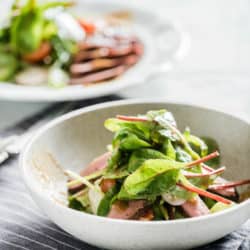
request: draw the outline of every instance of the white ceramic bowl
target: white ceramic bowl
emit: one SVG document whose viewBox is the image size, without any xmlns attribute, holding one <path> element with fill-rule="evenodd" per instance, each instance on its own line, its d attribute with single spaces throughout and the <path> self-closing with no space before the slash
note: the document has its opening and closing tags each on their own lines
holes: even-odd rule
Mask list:
<svg viewBox="0 0 250 250">
<path fill-rule="evenodd" d="M 235 180 L 250 177 L 250 160 L 249 156 L 250 150 L 250 123 L 227 114 L 212 110 L 183 104 L 171 103 L 156 101 L 140 101 L 126 100 L 101 104 L 74 111 L 55 120 L 40 130 L 27 145 L 21 156 L 21 164 L 24 180 L 33 198 L 50 219 L 63 229 L 78 238 L 90 244 L 105 248 L 116 249 L 176 249 L 196 247 L 213 241 L 220 238 L 236 229 L 250 217 L 250 199 L 228 210 L 207 216 L 171 221 L 148 222 L 117 220 L 91 215 L 71 209 L 66 207 L 66 179 L 62 173 L 61 168 L 69 169 L 79 172 L 90 161 L 96 156 L 104 152 L 106 144 L 110 143 L 112 136 L 103 126 L 104 120 L 117 114 L 128 114 L 132 115 L 145 113 L 147 110 L 165 108 L 173 112 L 181 129 L 189 125 L 194 134 L 215 137 L 220 146 L 223 164 L 227 165 L 226 177 Z"/>
<path fill-rule="evenodd" d="M 189 38 L 185 32 L 181 31 L 178 25 L 165 19 L 160 18 L 150 10 L 145 10 L 131 4 L 118 2 L 115 0 L 107 0 L 103 1 L 97 0 L 77 0 L 73 12 L 82 16 L 97 15 L 123 10 L 131 12 L 133 17 L 131 28 L 136 35 L 141 39 L 144 45 L 144 53 L 139 62 L 119 77 L 113 80 L 91 85 L 93 86 L 71 85 L 60 89 L 56 89 L 45 86 L 23 86 L 8 82 L 0 82 L 0 100 L 18 101 L 27 102 L 53 102 L 74 100 L 78 100 L 101 96 L 115 93 L 124 88 L 132 87 L 139 84 L 146 83 L 146 80 L 153 76 L 170 70 L 176 61 L 180 60 L 186 53 L 189 48 Z"/>
</svg>

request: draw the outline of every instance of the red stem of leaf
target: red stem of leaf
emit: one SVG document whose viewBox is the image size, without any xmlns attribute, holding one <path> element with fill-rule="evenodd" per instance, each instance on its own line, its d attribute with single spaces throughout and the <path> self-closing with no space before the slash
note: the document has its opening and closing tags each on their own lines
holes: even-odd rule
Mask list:
<svg viewBox="0 0 250 250">
<path fill-rule="evenodd" d="M 246 179 L 248 180 L 243 180 L 231 182 L 224 183 L 220 184 L 216 184 L 209 186 L 209 189 L 214 190 L 223 190 L 229 188 L 235 187 L 243 185 L 250 184 L 250 179 Z"/>
<path fill-rule="evenodd" d="M 205 177 L 213 175 L 223 173 L 221 172 L 225 171 L 226 168 L 225 167 L 221 167 L 221 168 L 214 170 L 211 171 L 206 173 L 196 173 L 186 172 L 185 171 L 184 176 L 188 178 Z"/>
<path fill-rule="evenodd" d="M 191 167 L 207 161 L 214 158 L 219 156 L 219 152 L 217 151 L 214 152 L 204 157 L 197 160 L 191 162 L 186 165 L 189 167 Z"/>
<path fill-rule="evenodd" d="M 196 193 L 202 196 L 204 196 L 225 204 L 230 204 L 233 202 L 220 196 L 209 192 L 207 191 L 194 186 L 188 185 L 189 186 L 179 183 L 177 185 L 182 188 L 187 190 L 188 191 Z"/>
<path fill-rule="evenodd" d="M 203 163 L 202 164 L 202 168 L 207 171 L 210 172 L 214 171 L 214 169 L 208 166 Z"/>
<path fill-rule="evenodd" d="M 139 117 L 131 116 L 117 115 L 116 118 L 121 120 L 128 121 L 136 121 L 143 122 L 147 122 L 148 120 L 147 118 Z"/>
</svg>

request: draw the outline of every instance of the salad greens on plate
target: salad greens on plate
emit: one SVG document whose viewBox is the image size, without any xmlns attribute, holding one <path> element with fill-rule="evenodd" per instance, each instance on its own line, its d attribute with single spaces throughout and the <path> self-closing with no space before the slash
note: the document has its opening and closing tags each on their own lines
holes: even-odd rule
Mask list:
<svg viewBox="0 0 250 250">
<path fill-rule="evenodd" d="M 218 145 L 213 139 L 195 136 L 188 127 L 182 133 L 178 128 L 172 113 L 166 110 L 148 111 L 145 115 L 131 116 L 118 115 L 105 121 L 104 126 L 114 134 L 111 144 L 107 146 L 108 152 L 98 157 L 82 170 L 80 174 L 68 170 L 64 171 L 68 178 L 68 200 L 70 208 L 96 215 L 119 219 L 130 219 L 146 221 L 155 220 L 169 220 L 200 216 L 220 211 L 236 205 L 239 200 L 239 196 L 236 187 L 245 184 L 249 184 L 250 180 L 228 181 L 220 176 L 227 168 L 223 166 L 219 167 L 220 157 Z"/>
<path fill-rule="evenodd" d="M 114 13 L 108 14 L 102 17 L 88 18 L 79 17 L 71 13 L 68 9 L 74 3 L 70 1 L 47 1 L 27 0 L 23 2 L 16 0 L 13 4 L 8 17 L 0 27 L 0 81 L 4 83 L 9 82 L 13 82 L 20 85 L 37 86 L 45 86 L 57 88 L 63 87 L 67 85 L 88 85 L 113 79 L 121 75 L 130 67 L 137 63 L 143 52 L 143 45 L 135 35 L 127 30 L 127 23 L 120 20 L 125 18 Z"/>
<path fill-rule="evenodd" d="M 41 74 L 47 71 L 48 67 L 52 71 L 55 67 L 55 66 L 63 72 L 70 61 L 72 53 L 74 53 L 76 46 L 75 42 L 71 39 L 59 36 L 59 30 L 54 18 L 46 18 L 46 13 L 50 10 L 58 8 L 63 9 L 71 5 L 69 2 L 60 1 L 52 2 L 47 2 L 43 4 L 39 4 L 34 0 L 28 0 L 24 5 L 20 5 L 18 0 L 13 4 L 8 22 L 0 30 L 0 81 L 6 81 L 14 79 L 21 84 L 26 81 L 29 82 L 28 77 L 32 79 L 35 86 L 37 79 L 37 72 Z M 43 65 L 45 70 L 40 69 Z M 53 80 L 49 83 L 54 84 Z"/>
</svg>

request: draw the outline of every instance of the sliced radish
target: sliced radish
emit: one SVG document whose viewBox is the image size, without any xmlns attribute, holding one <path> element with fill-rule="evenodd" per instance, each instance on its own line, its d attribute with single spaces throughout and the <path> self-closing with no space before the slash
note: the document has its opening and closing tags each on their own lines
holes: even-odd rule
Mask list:
<svg viewBox="0 0 250 250">
<path fill-rule="evenodd" d="M 16 75 L 15 80 L 18 83 L 16 84 L 31 86 L 44 85 L 48 83 L 48 70 L 45 68 L 44 67 L 32 66 L 33 67 L 28 67 L 28 68 L 22 71 Z"/>
<path fill-rule="evenodd" d="M 101 201 L 104 196 L 104 195 L 101 191 L 100 189 L 100 191 L 93 188 L 92 188 L 90 189 L 89 190 L 88 195 L 90 203 L 90 207 L 91 207 L 93 213 L 96 214 L 97 214 L 98 207 Z"/>
<path fill-rule="evenodd" d="M 162 197 L 165 201 L 171 205 L 175 206 L 179 206 L 186 202 L 186 199 L 180 198 L 179 198 L 168 193 L 166 193 L 162 195 Z"/>
</svg>

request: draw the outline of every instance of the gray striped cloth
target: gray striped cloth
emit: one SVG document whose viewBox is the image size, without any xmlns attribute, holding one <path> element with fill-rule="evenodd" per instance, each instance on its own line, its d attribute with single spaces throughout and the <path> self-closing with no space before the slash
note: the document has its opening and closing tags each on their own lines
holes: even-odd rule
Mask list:
<svg viewBox="0 0 250 250">
<path fill-rule="evenodd" d="M 21 178 L 18 166 L 17 159 L 12 158 L 0 166 L 0 245 L 0 249 L 11 250 L 19 249 L 34 250 L 38 249 L 45 250 L 59 250 L 70 249 L 98 250 L 97 248 L 80 241 L 63 231 L 50 221 L 39 209 L 32 200 L 26 190 Z M 220 240 L 206 246 L 195 249 L 216 250 L 233 250 L 237 249 L 244 250 L 250 249 L 250 220 L 238 230 Z M 1 133 L 1 136 L 13 133 L 21 133 L 28 129 L 32 124 L 43 118 L 49 113 L 54 113 L 57 108 L 68 107 L 68 104 L 62 103 L 52 107 L 33 117 L 25 120 Z M 71 106 L 74 109 L 100 102 L 120 99 L 116 96 L 110 96 L 76 103 Z"/>
</svg>

